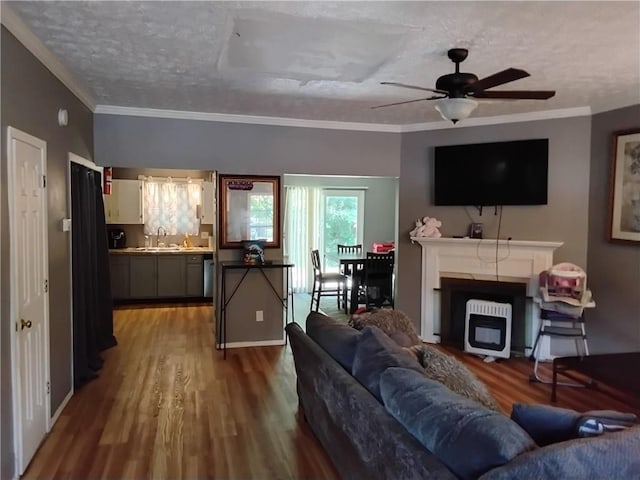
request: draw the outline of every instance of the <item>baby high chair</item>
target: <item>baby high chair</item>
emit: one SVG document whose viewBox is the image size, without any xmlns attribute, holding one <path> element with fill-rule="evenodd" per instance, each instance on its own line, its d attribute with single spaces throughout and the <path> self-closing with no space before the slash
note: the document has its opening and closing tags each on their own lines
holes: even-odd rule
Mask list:
<svg viewBox="0 0 640 480">
<path fill-rule="evenodd" d="M 560 263 L 540 273 L 539 278 L 540 290 L 540 297 L 533 300 L 540 305 L 540 327 L 534 343 L 530 359 L 535 361 L 533 372 L 529 380 L 544 383 L 552 383 L 551 379 L 541 377 L 538 371 L 540 346 L 542 337 L 547 336 L 551 338 L 573 338 L 575 342 L 576 354 L 580 356 L 589 356 L 585 326 L 584 309 L 596 307 L 591 292 L 587 287 L 586 274 L 583 269 L 571 263 Z M 558 383 L 559 385 L 576 386 L 584 386 L 583 384 L 573 383 Z"/>
</svg>

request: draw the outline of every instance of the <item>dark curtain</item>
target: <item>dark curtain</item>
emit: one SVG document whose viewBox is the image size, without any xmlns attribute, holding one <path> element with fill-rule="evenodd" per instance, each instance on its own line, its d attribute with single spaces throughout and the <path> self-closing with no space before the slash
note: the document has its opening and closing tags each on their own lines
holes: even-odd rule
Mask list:
<svg viewBox="0 0 640 480">
<path fill-rule="evenodd" d="M 74 375 L 74 384 L 76 389 L 95 377 L 104 364 L 100 352 L 117 344 L 113 331 L 113 305 L 111 295 L 107 235 L 102 194 L 102 180 L 101 173 L 72 162 L 71 167 L 72 226 L 73 321 Z"/>
</svg>

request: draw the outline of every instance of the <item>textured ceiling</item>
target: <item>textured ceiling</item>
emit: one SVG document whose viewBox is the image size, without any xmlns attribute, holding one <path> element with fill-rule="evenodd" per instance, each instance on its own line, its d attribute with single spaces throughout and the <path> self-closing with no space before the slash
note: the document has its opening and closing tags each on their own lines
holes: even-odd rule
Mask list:
<svg viewBox="0 0 640 480">
<path fill-rule="evenodd" d="M 354 122 L 408 124 L 441 120 L 430 101 L 373 110 L 369 106 L 424 97 L 419 91 L 380 85 L 383 80 L 433 87 L 438 76 L 454 71 L 445 53 L 451 47 L 469 48 L 470 55 L 460 68 L 481 78 L 510 66 L 527 70 L 532 76 L 499 88 L 557 90 L 551 100 L 482 101 L 472 117 L 480 117 L 587 106 L 597 111 L 640 103 L 640 2 L 381 2 L 182 2 L 97 1 L 85 2 L 6 2 L 28 27 L 89 90 L 99 105 L 107 105 Z"/>
</svg>

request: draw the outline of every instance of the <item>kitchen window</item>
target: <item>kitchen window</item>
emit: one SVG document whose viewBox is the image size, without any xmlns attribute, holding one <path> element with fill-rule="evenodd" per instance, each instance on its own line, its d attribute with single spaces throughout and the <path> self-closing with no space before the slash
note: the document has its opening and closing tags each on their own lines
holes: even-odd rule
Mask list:
<svg viewBox="0 0 640 480">
<path fill-rule="evenodd" d="M 200 219 L 199 212 L 201 205 L 202 182 L 188 179 L 174 179 L 170 177 L 165 179 L 159 179 L 147 177 L 144 181 L 143 186 L 144 197 L 143 201 L 144 215 L 144 233 L 148 235 L 155 235 L 160 227 L 163 227 L 168 235 L 199 235 Z"/>
</svg>

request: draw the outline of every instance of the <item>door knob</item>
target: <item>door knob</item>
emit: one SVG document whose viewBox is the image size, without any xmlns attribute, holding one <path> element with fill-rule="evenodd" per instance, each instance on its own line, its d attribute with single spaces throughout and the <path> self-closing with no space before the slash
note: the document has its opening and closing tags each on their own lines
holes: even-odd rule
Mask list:
<svg viewBox="0 0 640 480">
<path fill-rule="evenodd" d="M 26 321 L 23 319 L 22 318 L 20 322 L 21 324 L 21 330 L 23 330 L 25 328 L 31 328 L 32 324 L 32 323 L 30 320 Z"/>
</svg>

